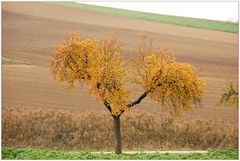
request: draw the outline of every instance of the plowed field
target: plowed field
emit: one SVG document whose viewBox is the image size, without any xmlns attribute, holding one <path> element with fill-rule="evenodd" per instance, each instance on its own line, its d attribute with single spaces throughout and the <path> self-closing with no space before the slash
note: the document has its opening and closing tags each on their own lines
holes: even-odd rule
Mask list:
<svg viewBox="0 0 240 161">
<path fill-rule="evenodd" d="M 137 54 L 140 35 L 143 33 L 147 34 L 149 38 L 152 38 L 154 46 L 162 46 L 167 43 L 170 43 L 178 61 L 190 63 L 198 69 L 203 68 L 200 75 L 205 79 L 207 84 L 205 97 L 202 104 L 202 107 L 195 109 L 191 112 L 186 113 L 181 117 L 184 119 L 220 119 L 233 122 L 238 122 L 238 112 L 236 108 L 228 108 L 216 106 L 219 98 L 228 80 L 238 79 L 238 33 L 231 33 L 200 29 L 151 22 L 104 14 L 89 11 L 85 11 L 75 8 L 59 6 L 41 3 L 32 3 L 2 2 L 2 56 L 14 60 L 15 63 L 4 62 L 2 66 L 2 104 L 8 106 L 17 106 L 37 108 L 37 107 L 50 108 L 57 108 L 77 110 L 84 112 L 89 111 L 107 111 L 104 107 L 101 102 L 97 102 L 94 96 L 89 96 L 86 88 L 82 89 L 76 87 L 70 95 L 66 91 L 66 84 L 56 82 L 50 74 L 49 69 L 49 63 L 51 52 L 55 45 L 66 37 L 66 32 L 79 31 L 83 36 L 100 37 L 115 29 L 118 29 L 118 41 L 122 44 L 124 56 L 129 55 L 133 56 Z M 142 110 L 152 112 L 162 112 L 161 107 L 149 99 L 146 99 L 133 110 Z M 16 62 L 28 62 L 26 64 Z"/>
</svg>

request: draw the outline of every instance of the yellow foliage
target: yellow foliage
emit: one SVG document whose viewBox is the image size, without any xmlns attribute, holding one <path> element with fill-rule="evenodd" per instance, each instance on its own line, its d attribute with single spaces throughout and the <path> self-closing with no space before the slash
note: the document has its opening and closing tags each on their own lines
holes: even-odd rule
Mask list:
<svg viewBox="0 0 240 161">
<path fill-rule="evenodd" d="M 123 62 L 120 53 L 120 48 L 115 41 L 113 35 L 109 35 L 104 39 L 100 40 L 96 40 L 88 38 L 83 39 L 76 33 L 72 33 L 68 39 L 57 46 L 54 51 L 51 63 L 51 72 L 55 75 L 57 80 L 61 81 L 65 81 L 69 83 L 71 88 L 74 81 L 79 81 L 80 83 L 88 85 L 90 90 L 90 93 L 96 95 L 98 98 L 107 102 L 111 105 L 111 110 L 114 115 L 126 104 L 126 99 L 128 98 L 128 94 L 124 87 L 123 77 L 124 79 L 125 70 L 123 67 Z"/>
<path fill-rule="evenodd" d="M 96 40 L 92 39 L 83 39 L 76 33 L 72 33 L 69 38 L 57 46 L 53 52 L 53 56 L 51 62 L 51 72 L 55 75 L 57 80 L 62 81 L 66 81 L 70 83 L 73 83 L 73 81 L 78 80 L 83 83 L 83 80 L 88 79 L 89 74 L 88 67 L 92 65 L 92 57 L 94 57 L 94 51 L 97 47 L 98 45 Z"/>
<path fill-rule="evenodd" d="M 236 82 L 230 82 L 226 88 L 222 95 L 219 103 L 220 105 L 224 105 L 228 106 L 235 105 L 237 108 L 238 106 L 238 83 Z"/>
<path fill-rule="evenodd" d="M 178 113 L 181 108 L 186 110 L 192 108 L 192 103 L 200 103 L 200 101 L 203 96 L 204 82 L 194 70 L 191 65 L 183 63 L 176 62 L 174 57 L 168 48 L 162 48 L 153 49 L 149 48 L 148 50 L 144 49 L 145 53 L 140 55 L 140 59 L 131 61 L 132 67 L 132 75 L 133 77 L 132 82 L 139 84 L 143 87 L 150 97 L 155 100 L 163 106 L 167 106 L 171 109 L 174 114 Z"/>
<path fill-rule="evenodd" d="M 148 95 L 163 106 L 169 106 L 176 114 L 181 109 L 189 109 L 192 107 L 191 103 L 199 103 L 203 95 L 204 82 L 194 70 L 191 65 L 182 63 L 177 63 L 174 57 L 168 48 L 145 49 L 145 44 L 141 42 L 140 49 L 140 57 L 131 62 L 129 66 L 124 63 L 121 55 L 121 51 L 120 47 L 115 40 L 114 35 L 111 34 L 100 40 L 89 38 L 82 38 L 76 33 L 72 33 L 69 38 L 58 45 L 54 50 L 51 65 L 51 70 L 58 81 L 65 81 L 69 83 L 69 88 L 73 86 L 74 81 L 78 81 L 82 84 L 88 85 L 90 94 L 96 95 L 99 99 L 103 101 L 108 110 L 114 115 L 120 115 L 131 107 L 141 102 L 141 100 Z M 141 85 L 144 90 L 144 94 L 135 101 L 130 104 L 128 100 L 128 92 L 125 87 L 125 77 L 130 71 L 133 82 Z M 145 37 L 142 38 L 144 41 Z"/>
</svg>

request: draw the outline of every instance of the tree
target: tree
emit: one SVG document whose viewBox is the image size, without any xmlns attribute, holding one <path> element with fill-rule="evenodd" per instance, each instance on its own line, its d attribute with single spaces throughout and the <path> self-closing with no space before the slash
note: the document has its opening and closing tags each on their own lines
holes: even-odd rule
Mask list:
<svg viewBox="0 0 240 161">
<path fill-rule="evenodd" d="M 115 153 L 120 154 L 121 150 L 120 116 L 125 112 L 142 101 L 147 95 L 164 106 L 169 107 L 172 112 L 176 114 L 182 109 L 186 110 L 191 109 L 193 103 L 199 104 L 203 94 L 204 82 L 190 64 L 181 63 L 175 62 L 175 57 L 170 53 L 168 48 L 163 49 L 159 48 L 152 49 L 151 47 L 147 49 L 145 47 L 145 41 L 142 41 L 138 58 L 128 63 L 124 62 L 121 56 L 121 48 L 116 41 L 113 33 L 100 40 L 90 38 L 81 38 L 78 33 L 72 33 L 67 39 L 59 44 L 54 50 L 51 62 L 51 71 L 57 80 L 68 82 L 71 89 L 75 81 L 77 81 L 82 85 L 87 85 L 91 94 L 95 95 L 99 100 L 103 101 L 103 103 L 112 116 L 114 121 L 115 143 Z M 126 79 L 127 75 L 131 78 L 132 82 L 141 85 L 144 92 L 135 100 L 133 101 L 128 100 L 130 91 L 126 89 Z"/>
<path fill-rule="evenodd" d="M 238 106 L 238 86 L 237 82 L 231 81 L 227 86 L 220 99 L 219 104 L 220 105 L 224 105 L 228 106 L 235 105 L 237 108 Z"/>
</svg>

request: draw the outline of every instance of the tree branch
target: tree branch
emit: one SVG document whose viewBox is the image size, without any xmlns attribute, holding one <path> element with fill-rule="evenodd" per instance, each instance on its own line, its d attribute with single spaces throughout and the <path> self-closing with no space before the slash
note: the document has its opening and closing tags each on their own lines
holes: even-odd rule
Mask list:
<svg viewBox="0 0 240 161">
<path fill-rule="evenodd" d="M 135 105 L 140 103 L 147 95 L 149 93 L 145 92 L 138 98 L 138 99 L 127 105 L 128 109 L 129 108 Z"/>
<path fill-rule="evenodd" d="M 140 103 L 141 103 L 142 100 L 147 96 L 148 92 L 144 92 L 140 97 L 131 103 L 127 105 L 127 107 L 128 109 Z M 120 110 L 120 114 L 118 115 L 120 115 L 125 112 L 125 109 L 121 109 L 123 110 Z"/>
<path fill-rule="evenodd" d="M 103 101 L 103 102 L 105 106 L 109 111 L 111 114 L 112 112 L 112 111 L 111 107 L 109 103 L 105 98 Z M 98 81 L 96 85 L 97 89 L 100 89 L 101 85 Z"/>
<path fill-rule="evenodd" d="M 107 100 L 104 100 L 104 104 L 107 109 L 108 109 L 111 114 L 112 112 L 111 107 L 109 103 L 108 104 Z"/>
</svg>

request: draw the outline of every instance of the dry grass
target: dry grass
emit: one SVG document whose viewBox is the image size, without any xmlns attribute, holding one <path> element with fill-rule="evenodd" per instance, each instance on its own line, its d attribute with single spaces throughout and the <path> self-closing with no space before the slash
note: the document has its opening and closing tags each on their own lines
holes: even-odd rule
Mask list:
<svg viewBox="0 0 240 161">
<path fill-rule="evenodd" d="M 16 107 L 2 107 L 2 145 L 5 146 L 46 148 L 68 150 L 112 150 L 114 141 L 112 126 L 112 119 L 110 115 L 101 113 L 80 113 L 63 110 L 39 109 L 35 109 Z M 187 121 L 182 122 L 177 121 L 170 117 L 164 117 L 159 114 L 137 113 L 130 112 L 123 115 L 121 125 L 122 129 L 123 148 L 126 150 L 158 150 L 181 149 L 221 149 L 227 147 L 238 148 L 238 126 L 227 122 L 209 120 Z"/>
</svg>

